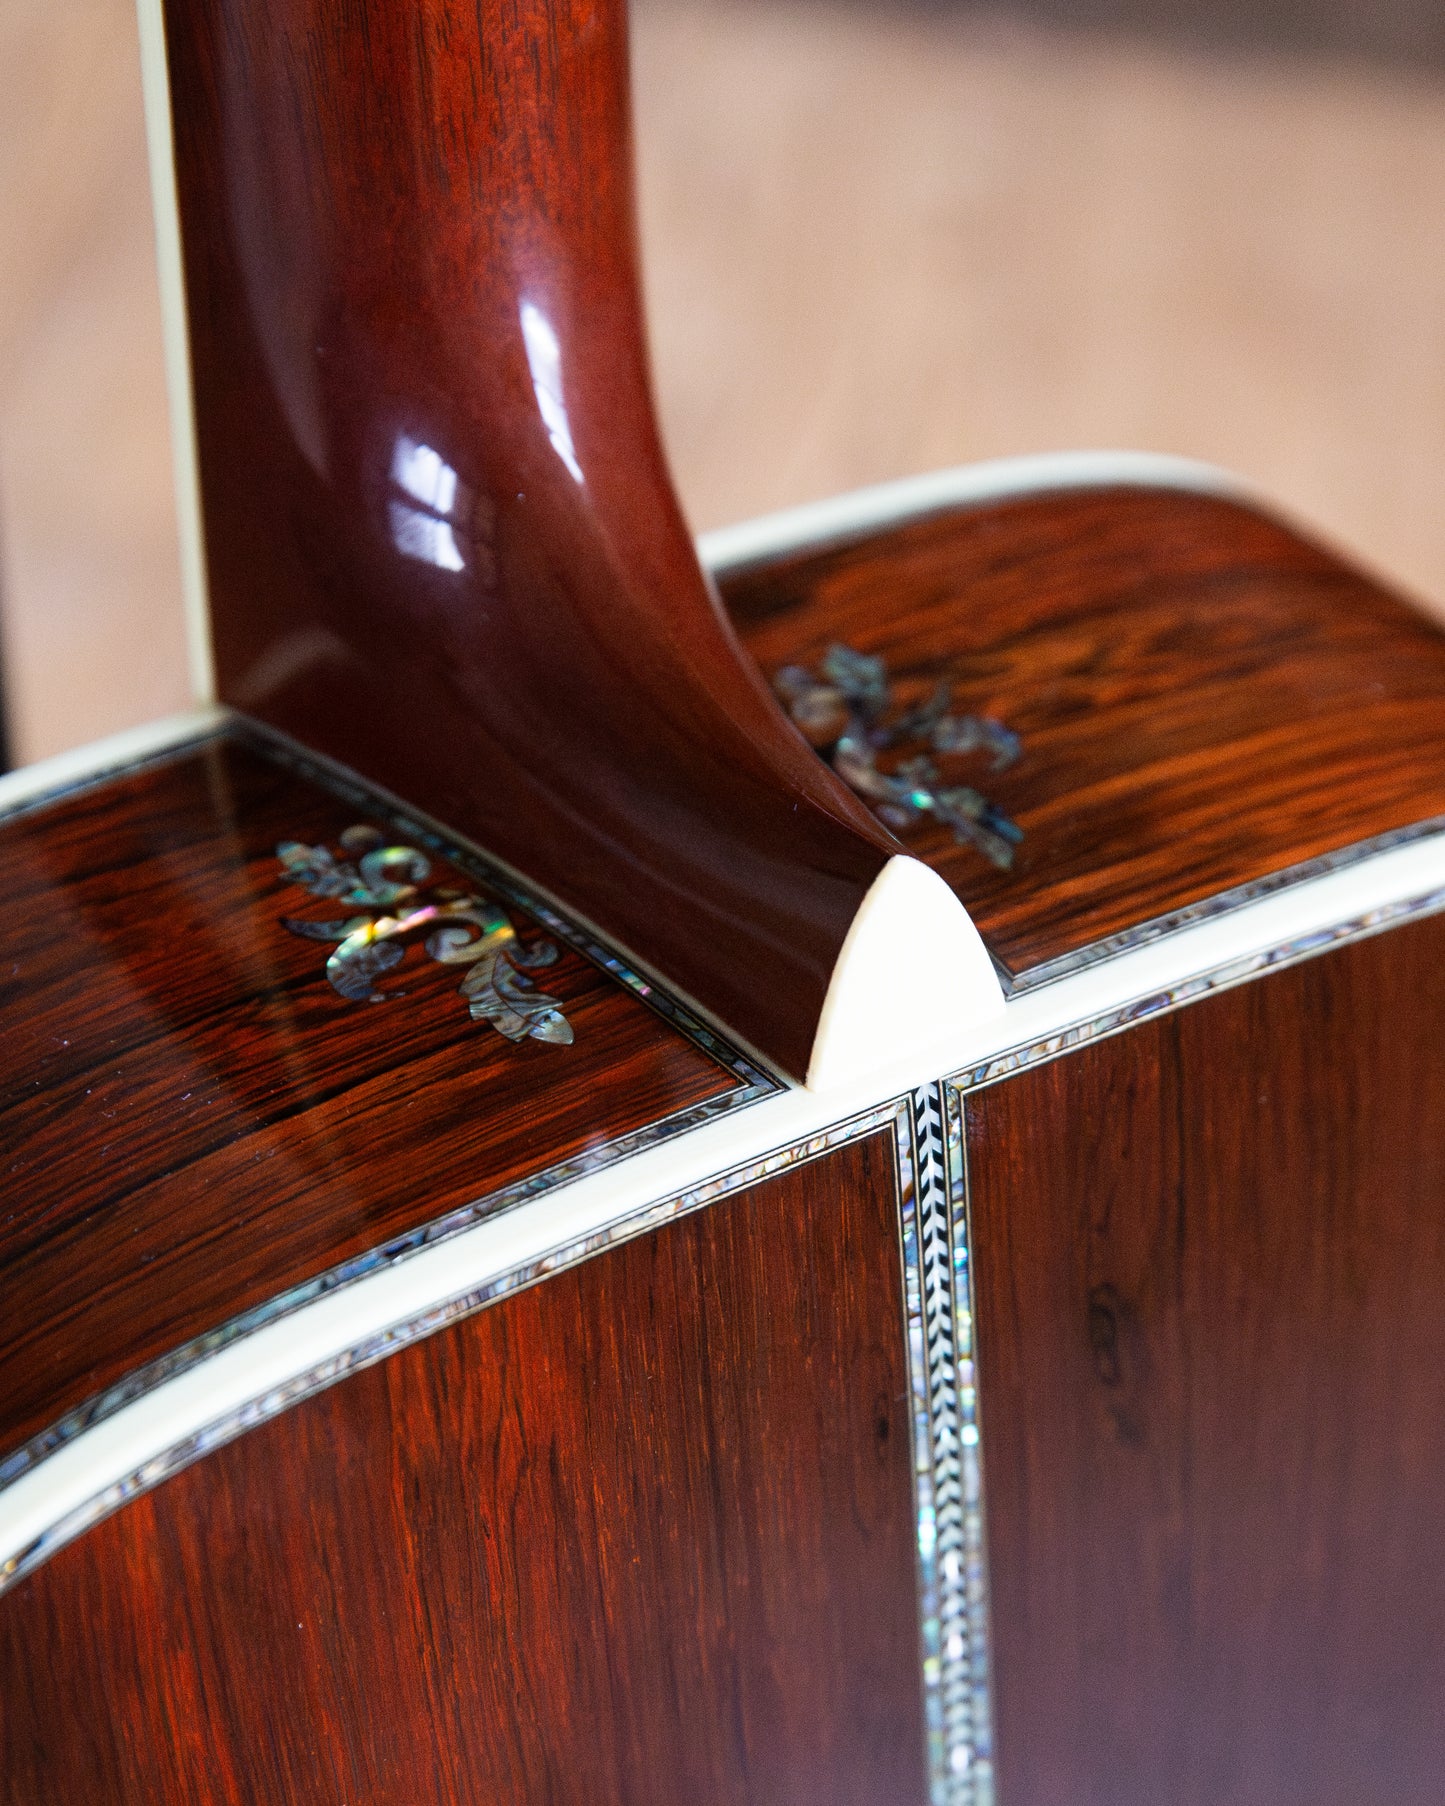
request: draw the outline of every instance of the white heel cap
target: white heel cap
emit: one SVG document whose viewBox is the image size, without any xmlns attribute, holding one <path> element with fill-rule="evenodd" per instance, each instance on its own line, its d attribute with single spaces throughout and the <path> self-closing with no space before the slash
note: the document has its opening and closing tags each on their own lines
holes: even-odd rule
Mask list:
<svg viewBox="0 0 1445 1806">
<path fill-rule="evenodd" d="M 942 1032 L 981 1024 L 1004 1013 L 1005 999 L 997 973 L 966 908 L 942 877 L 917 859 L 897 854 L 883 867 L 864 898 L 843 945 L 829 985 L 810 1058 L 806 1084 L 809 1090 L 829 1089 L 897 1061 L 911 1046 L 936 1041 Z"/>
</svg>

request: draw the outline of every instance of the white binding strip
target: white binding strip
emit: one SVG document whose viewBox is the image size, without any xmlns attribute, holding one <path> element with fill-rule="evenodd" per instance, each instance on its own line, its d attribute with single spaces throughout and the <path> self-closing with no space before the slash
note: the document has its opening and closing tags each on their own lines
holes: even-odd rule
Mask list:
<svg viewBox="0 0 1445 1806">
<path fill-rule="evenodd" d="M 1372 855 L 1134 949 L 1013 1000 L 997 1018 L 962 1030 L 945 1024 L 929 1043 L 902 1050 L 867 1076 L 822 1093 L 792 1089 L 541 1196 L 332 1292 L 210 1355 L 74 1437 L 0 1493 L 0 1566 L 85 1511 L 90 1502 L 272 1391 L 386 1332 L 645 1213 L 775 1151 L 805 1142 L 840 1122 L 945 1074 L 980 1071 L 1022 1049 L 1048 1044 L 1128 1010 L 1164 1010 L 1201 981 L 1238 982 L 1284 949 L 1303 955 L 1321 944 L 1319 937 L 1367 934 L 1409 914 L 1445 907 L 1445 833 Z"/>
<path fill-rule="evenodd" d="M 793 552 L 840 542 L 962 506 L 1042 492 L 1121 486 L 1156 488 L 1206 494 L 1262 505 L 1260 494 L 1243 479 L 1203 462 L 1166 454 L 1105 450 L 1050 453 L 981 462 L 864 488 L 702 534 L 696 542 L 701 562 L 717 576 Z"/>
<path fill-rule="evenodd" d="M 206 588 L 197 450 L 190 368 L 189 345 L 162 0 L 138 0 L 141 69 L 158 267 L 176 506 L 192 697 L 197 704 L 210 703 L 217 693 Z"/>
<path fill-rule="evenodd" d="M 33 806 L 157 756 L 210 737 L 220 729 L 229 714 L 224 708 L 207 704 L 193 710 L 155 720 L 19 768 L 0 777 L 0 817 Z"/>
</svg>

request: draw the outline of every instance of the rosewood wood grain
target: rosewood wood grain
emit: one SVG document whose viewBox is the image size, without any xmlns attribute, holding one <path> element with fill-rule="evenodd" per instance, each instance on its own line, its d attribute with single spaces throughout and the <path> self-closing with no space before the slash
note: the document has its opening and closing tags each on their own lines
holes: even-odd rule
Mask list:
<svg viewBox="0 0 1445 1806">
<path fill-rule="evenodd" d="M 950 770 L 981 788 L 1026 830 L 1012 871 L 999 871 L 940 829 L 906 837 L 908 848 L 941 872 L 965 902 L 992 954 L 1024 979 L 1122 933 L 1359 843 L 1445 814 L 1445 638 L 1432 624 L 1344 561 L 1248 506 L 1214 497 L 1151 489 L 1059 493 L 961 509 L 838 545 L 795 554 L 726 576 L 722 588 L 750 650 L 768 675 L 787 662 L 812 663 L 834 639 L 885 657 L 905 700 L 922 700 L 942 675 L 953 677 L 960 707 L 997 715 L 1022 736 L 1022 758 L 998 774 L 978 762 L 950 761 Z"/>
<path fill-rule="evenodd" d="M 339 910 L 285 880 L 274 849 L 283 839 L 330 843 L 364 812 L 247 746 L 217 742 L 0 825 L 6 888 L 0 907 L 0 1142 L 5 1170 L 0 1225 L 0 1455 L 133 1368 L 359 1253 L 575 1158 L 603 1159 L 621 1136 L 746 1093 L 746 1082 L 574 950 L 543 974 L 575 1030 L 572 1046 L 510 1041 L 470 1016 L 456 989 L 461 973 L 414 954 L 383 985 L 404 994 L 382 1005 L 348 1004 L 324 976 L 329 946 L 285 932 L 283 915 L 323 919 Z"/>
<path fill-rule="evenodd" d="M 1445 1768 L 1445 1378 L 1445 1085 L 1445 918 L 1436 917 L 1265 977 L 969 1097 L 966 1103 L 991 1588 L 999 1798 L 1006 1806 L 1422 1806 L 1438 1801 Z"/>
<path fill-rule="evenodd" d="M 379 780 L 507 859 L 796 1077 L 804 1075 L 827 984 L 858 905 L 895 846 L 871 815 L 809 754 L 742 653 L 699 569 L 662 461 L 649 394 L 635 256 L 623 0 L 415 0 L 165 0 L 205 535 L 216 652 L 223 697 Z"/>
<path fill-rule="evenodd" d="M 249 1806 L 412 1801 L 736 1806 L 922 1806 L 925 1800 L 908 1403 L 892 1145 L 888 1133 L 851 1145 L 510 1298 L 344 1382 L 202 1460 L 73 1543 L 0 1602 L 0 1795 L 16 1800 Z"/>
</svg>

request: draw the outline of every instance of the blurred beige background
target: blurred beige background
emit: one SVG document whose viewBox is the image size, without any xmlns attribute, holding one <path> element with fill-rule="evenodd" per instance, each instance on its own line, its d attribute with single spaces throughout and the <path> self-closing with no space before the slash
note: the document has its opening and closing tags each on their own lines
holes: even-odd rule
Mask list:
<svg viewBox="0 0 1445 1806">
<path fill-rule="evenodd" d="M 1359 7 L 1296 4 L 1285 42 L 1259 42 L 1246 8 L 1212 34 L 1177 0 L 1169 32 L 1140 35 L 1127 3 L 1092 7 L 1093 28 L 854 0 L 634 0 L 641 199 L 659 400 L 683 499 L 698 530 L 866 482 L 1019 451 L 1116 445 L 1187 453 L 1241 470 L 1296 513 L 1418 593 L 1445 601 L 1445 51 L 1445 14 L 1395 1 L 1393 39 Z M 13 730 L 20 755 L 33 758 L 185 704 L 187 690 L 132 0 L 0 0 L 0 579 Z"/>
</svg>

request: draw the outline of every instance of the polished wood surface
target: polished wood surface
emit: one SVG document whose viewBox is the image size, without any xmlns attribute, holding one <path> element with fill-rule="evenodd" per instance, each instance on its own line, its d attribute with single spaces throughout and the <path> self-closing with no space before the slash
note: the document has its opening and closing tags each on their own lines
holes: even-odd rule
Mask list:
<svg viewBox="0 0 1445 1806">
<path fill-rule="evenodd" d="M 998 871 L 939 828 L 908 838 L 908 847 L 940 871 L 962 896 L 993 955 L 1018 976 L 1162 916 L 1381 834 L 1445 814 L 1445 635 L 1343 561 L 1252 509 L 1222 499 L 1154 490 L 1103 490 L 1048 495 L 953 511 L 845 544 L 796 554 L 727 576 L 723 588 L 750 650 L 769 675 L 788 662 L 812 663 L 833 640 L 884 656 L 905 700 L 923 700 L 941 675 L 954 678 L 960 706 L 1000 717 L 1023 738 L 1022 758 L 996 774 L 981 760 L 956 762 L 958 773 L 1002 806 L 1026 831 L 1012 871 Z"/>
<path fill-rule="evenodd" d="M 924 1806 L 924 1778 L 908 1400 L 892 1144 L 887 1133 L 853 1144 L 512 1297 L 332 1388 L 191 1467 L 82 1537 L 0 1601 L 0 1795 L 17 1801 L 339 1806 L 371 1802 L 756 1806 Z"/>
<path fill-rule="evenodd" d="M 1434 1806 L 1445 1774 L 1445 1410 L 1445 1223 L 1440 1204 L 1445 1162 L 1445 919 L 1437 917 L 1265 977 L 980 1092 L 966 1101 L 991 1589 L 999 1801 L 1017 1806 Z"/>
<path fill-rule="evenodd" d="M 876 820 L 807 752 L 738 647 L 700 572 L 661 459 L 648 387 L 634 246 L 623 0 L 525 0 L 514 6 L 380 0 L 165 0 L 208 564 L 221 694 L 428 808 L 543 885 L 794 1076 L 803 1076 L 834 961 L 862 898 L 893 848 Z"/>
<path fill-rule="evenodd" d="M 508 1040 L 470 1015 L 456 988 L 461 972 L 414 955 L 381 985 L 404 994 L 378 1006 L 345 1002 L 326 980 L 327 945 L 286 932 L 282 916 L 321 919 L 350 911 L 287 882 L 275 853 L 281 841 L 330 842 L 365 813 L 248 746 L 215 743 L 0 825 L 6 884 L 0 918 L 5 1034 L 0 1041 L 0 1145 L 4 1151 L 4 1208 L 0 1212 L 0 1455 L 130 1369 L 364 1250 L 582 1154 L 601 1159 L 618 1137 L 738 1093 L 743 1081 L 578 952 L 567 950 L 537 980 L 561 1000 L 576 1037 L 570 1046 Z"/>
</svg>

